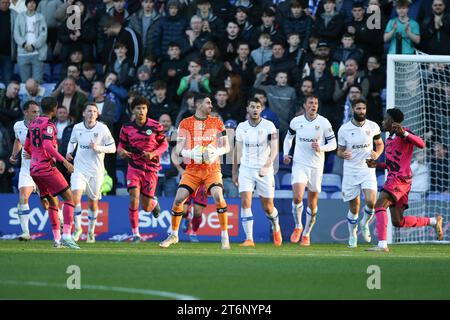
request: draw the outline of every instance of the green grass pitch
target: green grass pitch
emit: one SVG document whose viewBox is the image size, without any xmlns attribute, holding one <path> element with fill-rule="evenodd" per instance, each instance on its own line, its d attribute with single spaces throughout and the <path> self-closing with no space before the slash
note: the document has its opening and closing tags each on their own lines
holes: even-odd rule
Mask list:
<svg viewBox="0 0 450 320">
<path fill-rule="evenodd" d="M 0 244 L 0 299 L 221 299 L 288 299 L 450 299 L 450 245 L 392 245 L 390 254 L 363 252 L 369 245 L 361 245 L 356 249 L 348 249 L 344 244 L 314 244 L 306 249 L 293 244 L 285 244 L 277 249 L 271 244 L 257 244 L 256 248 L 241 248 L 234 242 L 230 251 L 221 251 L 219 243 L 180 243 L 167 249 L 160 249 L 155 241 L 140 244 L 101 242 L 91 245 L 81 242 L 82 250 L 52 249 L 50 241 L 36 241 L 24 243 L 3 240 Z M 73 264 L 80 268 L 81 290 L 69 290 L 66 285 L 68 278 L 72 276 L 65 271 Z M 370 265 L 379 265 L 381 289 L 369 290 L 367 286 L 368 278 L 374 274 L 366 272 Z"/>
</svg>

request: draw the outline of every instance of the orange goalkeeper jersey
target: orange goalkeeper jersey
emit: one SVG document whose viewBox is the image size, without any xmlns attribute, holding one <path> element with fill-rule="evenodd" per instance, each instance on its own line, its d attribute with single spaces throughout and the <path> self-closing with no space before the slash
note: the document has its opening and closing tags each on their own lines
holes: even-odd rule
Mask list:
<svg viewBox="0 0 450 320">
<path fill-rule="evenodd" d="M 223 122 L 218 118 L 209 116 L 205 119 L 198 118 L 194 115 L 183 120 L 180 123 L 178 131 L 178 140 L 185 140 L 184 149 L 192 149 L 198 145 L 205 147 L 210 144 L 215 147 L 218 147 L 218 139 L 226 134 Z M 205 163 L 197 164 L 191 159 L 184 158 L 184 162 L 187 170 L 192 170 L 199 171 L 197 170 L 220 171 L 220 157 L 210 164 Z"/>
</svg>

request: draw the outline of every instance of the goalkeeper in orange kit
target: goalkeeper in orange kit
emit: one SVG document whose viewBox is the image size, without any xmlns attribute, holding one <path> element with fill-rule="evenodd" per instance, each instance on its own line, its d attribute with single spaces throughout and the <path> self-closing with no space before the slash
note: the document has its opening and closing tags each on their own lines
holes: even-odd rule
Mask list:
<svg viewBox="0 0 450 320">
<path fill-rule="evenodd" d="M 173 244 L 178 243 L 178 232 L 183 212 L 183 205 L 189 195 L 195 193 L 203 183 L 208 193 L 211 194 L 216 204 L 221 230 L 221 241 L 222 249 L 230 249 L 228 230 L 228 220 L 227 205 L 223 196 L 223 190 L 222 177 L 220 163 L 220 157 L 229 152 L 230 148 L 223 122 L 218 118 L 210 116 L 212 109 L 212 104 L 211 100 L 207 95 L 199 94 L 194 99 L 194 103 L 196 107 L 195 115 L 185 119 L 179 124 L 177 139 L 176 154 L 182 156 L 183 160 L 186 165 L 186 169 L 183 173 L 172 207 L 172 223 L 171 232 L 167 239 L 160 243 L 160 247 L 166 248 Z"/>
</svg>

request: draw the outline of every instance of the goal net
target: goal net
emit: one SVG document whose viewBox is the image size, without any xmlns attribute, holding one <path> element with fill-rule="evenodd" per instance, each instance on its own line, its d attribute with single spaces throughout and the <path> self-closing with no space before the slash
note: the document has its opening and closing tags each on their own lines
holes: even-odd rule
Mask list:
<svg viewBox="0 0 450 320">
<path fill-rule="evenodd" d="M 450 217 L 449 154 L 448 150 L 450 146 L 450 56 L 418 55 L 388 55 L 387 76 L 387 108 L 399 107 L 406 116 L 403 124 L 426 141 L 426 150 L 415 148 L 412 162 L 413 176 L 413 184 L 409 200 L 409 209 L 405 210 L 405 215 L 432 217 L 439 213 L 443 215 L 444 221 L 444 241 L 450 242 L 450 231 L 446 231 L 446 225 L 450 226 Z M 436 236 L 433 228 L 428 227 L 418 228 L 394 228 L 390 226 L 389 234 L 391 242 L 401 243 L 436 242 Z"/>
</svg>

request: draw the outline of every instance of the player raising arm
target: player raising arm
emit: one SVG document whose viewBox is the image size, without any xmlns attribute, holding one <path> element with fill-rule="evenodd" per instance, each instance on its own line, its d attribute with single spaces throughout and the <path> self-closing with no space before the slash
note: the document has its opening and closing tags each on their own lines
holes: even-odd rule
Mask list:
<svg viewBox="0 0 450 320">
<path fill-rule="evenodd" d="M 176 154 L 181 155 L 186 163 L 186 170 L 183 172 L 174 201 L 172 208 L 172 220 L 171 233 L 168 238 L 160 243 L 160 247 L 166 248 L 173 244 L 178 243 L 178 232 L 183 212 L 183 206 L 189 195 L 195 193 L 200 185 L 204 184 L 207 192 L 211 194 L 216 204 L 221 230 L 221 243 L 222 249 L 230 249 L 228 230 L 228 218 L 227 205 L 223 196 L 223 190 L 222 177 L 219 157 L 229 152 L 230 148 L 223 123 L 219 118 L 211 117 L 212 105 L 211 99 L 206 95 L 202 94 L 198 94 L 195 98 L 194 102 L 196 106 L 196 110 L 195 115 L 185 119 L 180 123 L 177 137 Z"/>
<path fill-rule="evenodd" d="M 39 189 L 41 198 L 46 198 L 49 203 L 48 211 L 55 241 L 54 247 L 58 247 L 63 246 L 74 249 L 79 249 L 79 246 L 72 240 L 71 231 L 73 220 L 73 213 L 74 209 L 73 196 L 69 186 L 65 179 L 55 166 L 55 161 L 61 161 L 70 174 L 73 172 L 73 167 L 57 150 L 57 130 L 55 124 L 50 121 L 56 114 L 57 100 L 51 97 L 47 97 L 42 99 L 41 106 L 43 115 L 36 118 L 29 124 L 29 128 L 24 147 L 26 152 L 31 156 L 30 169 L 31 176 Z M 58 216 L 59 201 L 57 197 L 59 194 L 64 200 L 63 215 L 64 219 L 62 240 L 60 233 L 60 224 Z"/>
<path fill-rule="evenodd" d="M 260 117 L 263 109 L 262 103 L 256 98 L 249 99 L 247 107 L 248 120 L 239 124 L 236 130 L 236 149 L 235 158 L 233 162 L 233 181 L 239 188 L 242 203 L 241 216 L 242 223 L 246 236 L 246 240 L 239 246 L 250 247 L 254 247 L 253 234 L 253 215 L 251 210 L 252 198 L 253 192 L 255 188 L 261 200 L 266 216 L 271 223 L 273 234 L 273 241 L 275 246 L 281 246 L 282 242 L 282 237 L 279 222 L 278 212 L 274 205 L 275 185 L 273 163 L 278 154 L 278 135 L 277 130 L 272 122 Z"/>
<path fill-rule="evenodd" d="M 306 211 L 306 225 L 300 245 L 305 246 L 310 246 L 310 233 L 316 220 L 318 198 L 321 188 L 325 157 L 324 153 L 335 150 L 336 148 L 336 139 L 330 123 L 327 119 L 317 113 L 319 105 L 317 95 L 307 95 L 304 102 L 305 114 L 292 119 L 289 129 L 284 141 L 284 163 L 289 164 L 293 159 L 292 174 L 292 181 L 294 198 L 293 201 L 295 228 L 290 239 L 292 243 L 297 243 L 300 239 L 303 229 L 302 222 L 303 202 L 303 197 L 306 187 L 308 187 L 308 207 Z M 296 143 L 293 157 L 288 155 L 295 137 Z"/>
<path fill-rule="evenodd" d="M 377 246 L 366 250 L 368 251 L 389 252 L 387 244 L 387 214 L 386 209 L 390 207 L 391 218 L 392 224 L 396 227 L 401 228 L 430 226 L 434 226 L 438 240 L 443 240 L 442 219 L 441 214 L 431 218 L 426 217 L 406 216 L 403 215 L 404 210 L 408 208 L 408 198 L 412 182 L 412 173 L 410 165 L 413 154 L 414 146 L 423 149 L 425 145 L 424 141 L 420 137 L 413 134 L 409 129 L 402 126 L 401 123 L 404 119 L 402 111 L 397 108 L 387 110 L 382 124 L 383 130 L 391 133 L 386 140 L 386 163 L 376 163 L 374 159 L 367 160 L 368 166 L 372 168 L 378 167 L 388 170 L 387 180 L 384 184 L 381 192 L 375 206 L 376 224 L 377 233 L 379 241 Z"/>
<path fill-rule="evenodd" d="M 67 151 L 66 159 L 70 161 L 74 160 L 74 168 L 74 172 L 71 176 L 71 188 L 73 192 L 75 205 L 74 216 L 75 231 L 73 235 L 74 242 L 78 240 L 82 232 L 81 223 L 81 198 L 84 191 L 87 191 L 88 201 L 88 207 L 89 227 L 88 231 L 87 242 L 91 243 L 95 242 L 95 225 L 98 214 L 98 202 L 101 197 L 101 187 L 103 182 L 104 172 L 104 159 L 105 153 L 114 153 L 116 150 L 115 142 L 107 126 L 101 122 L 97 122 L 98 114 L 98 110 L 97 105 L 93 102 L 89 102 L 84 105 L 83 115 L 84 121 L 75 125 L 72 131 Z M 74 159 L 73 154 L 76 146 L 78 148 Z"/>
<path fill-rule="evenodd" d="M 349 201 L 349 210 L 347 214 L 349 233 L 349 239 L 348 246 L 351 248 L 357 248 L 357 225 L 360 207 L 360 192 L 364 192 L 366 205 L 364 209 L 364 215 L 361 221 L 361 227 L 363 236 L 367 243 L 371 241 L 369 226 L 375 212 L 375 204 L 377 193 L 377 186 L 376 173 L 374 168 L 369 168 L 365 160 L 369 158 L 375 160 L 381 155 L 384 149 L 384 144 L 381 138 L 381 132 L 379 127 L 376 123 L 366 119 L 367 106 L 365 100 L 356 100 L 352 104 L 353 119 L 340 127 L 338 134 L 338 146 L 337 155 L 344 159 L 344 166 L 342 186 L 342 195 L 345 202 Z"/>
<path fill-rule="evenodd" d="M 117 150 L 119 156 L 128 159 L 127 180 L 127 186 L 130 196 L 129 213 L 129 217 L 132 229 L 133 237 L 133 242 L 140 242 L 141 239 L 139 231 L 139 210 L 140 195 L 142 195 L 142 207 L 144 211 L 151 212 L 156 219 L 160 212 L 160 207 L 155 195 L 158 179 L 157 172 L 161 169 L 160 161 L 160 157 L 168 148 L 168 143 L 165 138 L 162 125 L 158 122 L 146 117 L 151 104 L 146 98 L 139 96 L 134 99 L 131 105 L 132 112 L 135 117 L 134 121 L 123 125 L 120 132 L 119 143 Z"/>
</svg>

